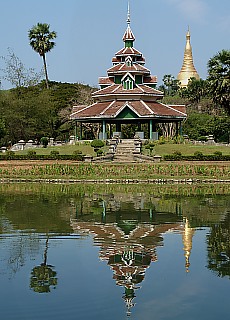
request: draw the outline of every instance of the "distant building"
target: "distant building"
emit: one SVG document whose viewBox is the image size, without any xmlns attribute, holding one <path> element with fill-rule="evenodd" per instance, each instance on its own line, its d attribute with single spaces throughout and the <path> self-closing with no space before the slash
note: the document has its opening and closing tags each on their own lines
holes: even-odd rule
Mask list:
<svg viewBox="0 0 230 320">
<path fill-rule="evenodd" d="M 177 77 L 177 78 L 180 82 L 180 86 L 183 87 L 187 87 L 188 83 L 190 78 L 194 77 L 194 78 L 198 79 L 200 78 L 195 68 L 193 60 L 192 49 L 190 41 L 191 36 L 190 35 L 190 31 L 188 30 L 186 37 L 186 44 L 184 54 L 183 64 L 181 69 Z"/>
</svg>

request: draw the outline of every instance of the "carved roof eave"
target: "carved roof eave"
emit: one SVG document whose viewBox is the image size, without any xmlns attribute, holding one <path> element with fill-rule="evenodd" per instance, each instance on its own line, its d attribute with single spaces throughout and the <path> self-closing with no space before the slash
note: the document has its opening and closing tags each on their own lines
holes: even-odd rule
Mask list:
<svg viewBox="0 0 230 320">
<path fill-rule="evenodd" d="M 110 100 L 107 106 L 105 105 L 101 112 L 97 114 L 93 115 L 82 115 L 81 117 L 81 112 L 91 108 L 96 107 L 98 103 L 96 102 L 93 104 L 88 106 L 82 110 L 78 110 L 70 115 L 70 119 L 80 121 L 87 121 L 89 120 L 94 121 L 104 119 L 110 120 L 115 119 L 119 121 L 123 120 L 118 118 L 117 117 L 127 105 L 137 116 L 131 120 L 142 119 L 154 119 L 164 121 L 183 121 L 187 118 L 187 114 L 182 111 L 177 109 L 177 107 L 186 107 L 183 105 L 175 106 L 171 106 L 158 102 L 157 104 L 175 113 L 168 115 L 166 114 L 160 114 L 155 112 L 148 103 L 143 100 L 140 101 L 141 105 L 145 107 L 150 113 L 141 115 L 138 111 L 136 107 L 132 106 L 132 101 L 125 100 L 120 107 L 115 113 L 108 114 L 104 114 L 108 109 L 112 107 L 115 102 Z"/>
<path fill-rule="evenodd" d="M 138 100 L 143 98 L 144 97 L 152 97 L 157 98 L 154 100 L 161 99 L 162 99 L 164 95 L 159 93 L 160 94 L 155 93 L 149 94 L 151 93 L 130 93 L 126 92 L 128 93 L 119 93 L 109 94 L 111 93 L 105 94 L 101 94 L 93 95 L 94 100 L 95 99 L 102 100 L 106 100 L 107 97 L 107 100 L 116 100 L 114 99 L 123 100 Z"/>
<path fill-rule="evenodd" d="M 143 76 L 151 74 L 150 73 L 150 71 L 146 71 L 140 70 L 141 71 L 135 70 L 128 70 L 126 71 L 123 70 L 119 71 L 107 71 L 109 77 L 110 76 L 111 76 L 123 74 L 126 72 L 129 72 L 130 73 L 143 75 Z"/>
<path fill-rule="evenodd" d="M 143 119 L 155 119 L 165 121 L 169 120 L 168 121 L 172 122 L 175 120 L 181 121 L 185 120 L 187 116 L 182 116 L 184 115 L 179 116 L 175 116 L 161 115 L 153 114 L 151 115 L 147 115 L 141 116 L 141 115 L 137 117 L 132 119 L 132 120 Z M 119 121 L 124 121 L 129 120 L 130 122 L 130 119 L 123 119 L 117 118 L 117 115 L 112 115 L 110 116 L 106 115 L 92 116 L 88 116 L 76 118 L 73 115 L 75 114 L 71 114 L 70 117 L 70 119 L 80 121 L 87 121 L 91 120 L 92 121 L 97 120 L 97 121 L 102 119 L 107 120 L 105 119 L 110 120 L 115 119 Z M 138 113 L 136 112 L 135 112 L 136 114 Z"/>
<path fill-rule="evenodd" d="M 131 47 L 133 48 L 125 47 L 121 49 L 114 54 L 116 55 L 114 56 L 119 57 L 127 55 L 127 56 L 130 55 L 141 56 L 139 57 L 143 56 L 143 54 L 133 47 Z"/>
</svg>

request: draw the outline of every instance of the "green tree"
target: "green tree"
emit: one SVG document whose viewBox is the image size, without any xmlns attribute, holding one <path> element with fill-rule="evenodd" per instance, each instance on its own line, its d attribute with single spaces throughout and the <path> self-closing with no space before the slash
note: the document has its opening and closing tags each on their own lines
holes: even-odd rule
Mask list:
<svg viewBox="0 0 230 320">
<path fill-rule="evenodd" d="M 165 74 L 162 80 L 164 84 L 164 87 L 160 87 L 164 92 L 166 95 L 170 95 L 172 96 L 176 94 L 179 89 L 179 81 L 176 79 L 170 74 Z"/>
<path fill-rule="evenodd" d="M 49 24 L 43 23 L 38 23 L 38 24 L 34 26 L 29 30 L 28 35 L 31 47 L 36 52 L 42 57 L 44 66 L 45 75 L 46 81 L 46 85 L 47 89 L 49 88 L 49 84 L 47 67 L 46 62 L 46 53 L 50 51 L 55 46 L 55 42 L 51 40 L 56 39 L 57 35 L 55 31 L 51 31 L 49 30 L 50 26 Z"/>
<path fill-rule="evenodd" d="M 207 88 L 207 81 L 202 79 L 197 79 L 193 77 L 194 78 L 190 78 L 188 84 L 187 88 L 182 88 L 180 91 L 180 95 L 185 98 L 186 98 L 192 103 L 199 103 L 202 98 L 206 96 L 208 91 Z"/>
<path fill-rule="evenodd" d="M 208 60 L 208 78 L 207 78 L 209 85 L 209 90 L 213 101 L 216 105 L 224 108 L 229 115 L 230 113 L 230 50 L 222 50 Z"/>
<path fill-rule="evenodd" d="M 36 72 L 34 68 L 29 68 L 28 70 L 20 59 L 19 59 L 11 48 L 8 48 L 8 53 L 7 57 L 1 57 L 2 59 L 5 63 L 5 68 L 1 69 L 3 73 L 3 79 L 11 83 L 14 87 L 18 88 L 32 86 L 38 84 L 43 74 L 43 72 Z"/>
</svg>

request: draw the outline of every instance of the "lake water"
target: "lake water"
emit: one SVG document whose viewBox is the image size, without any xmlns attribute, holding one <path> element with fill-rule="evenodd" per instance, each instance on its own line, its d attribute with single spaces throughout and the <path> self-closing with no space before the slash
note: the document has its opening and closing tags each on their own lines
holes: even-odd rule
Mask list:
<svg viewBox="0 0 230 320">
<path fill-rule="evenodd" d="M 230 198 L 229 186 L 212 187 L 182 186 L 98 186 L 30 185 L 0 185 L 0 303 L 2 320 L 36 320 L 117 319 L 161 320 L 166 319 L 206 320 L 229 319 L 230 315 L 229 301 L 230 283 Z"/>
</svg>

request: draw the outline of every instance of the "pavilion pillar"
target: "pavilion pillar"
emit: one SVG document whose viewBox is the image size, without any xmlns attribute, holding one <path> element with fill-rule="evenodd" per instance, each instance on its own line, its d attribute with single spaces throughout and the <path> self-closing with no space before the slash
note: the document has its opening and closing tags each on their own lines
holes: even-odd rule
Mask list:
<svg viewBox="0 0 230 320">
<path fill-rule="evenodd" d="M 138 125 L 138 131 L 141 131 L 141 122 L 139 120 Z"/>
<path fill-rule="evenodd" d="M 179 127 L 180 141 L 181 142 L 182 142 L 183 130 L 182 123 L 180 120 Z"/>
<path fill-rule="evenodd" d="M 149 124 L 149 139 L 152 140 L 153 138 L 153 121 L 154 120 L 150 119 Z"/>
<path fill-rule="evenodd" d="M 178 122 L 176 122 L 176 137 L 178 137 L 179 133 L 179 129 Z"/>
<path fill-rule="evenodd" d="M 75 125 L 74 129 L 75 141 L 79 140 L 78 139 L 77 132 L 77 122 L 75 119 Z"/>
<path fill-rule="evenodd" d="M 121 132 L 121 123 L 116 123 L 116 132 Z"/>
<path fill-rule="evenodd" d="M 105 140 L 106 140 L 106 123 L 104 119 L 102 122 L 102 139 Z"/>
<path fill-rule="evenodd" d="M 80 122 L 80 135 L 79 139 L 82 140 L 82 122 Z"/>
</svg>

